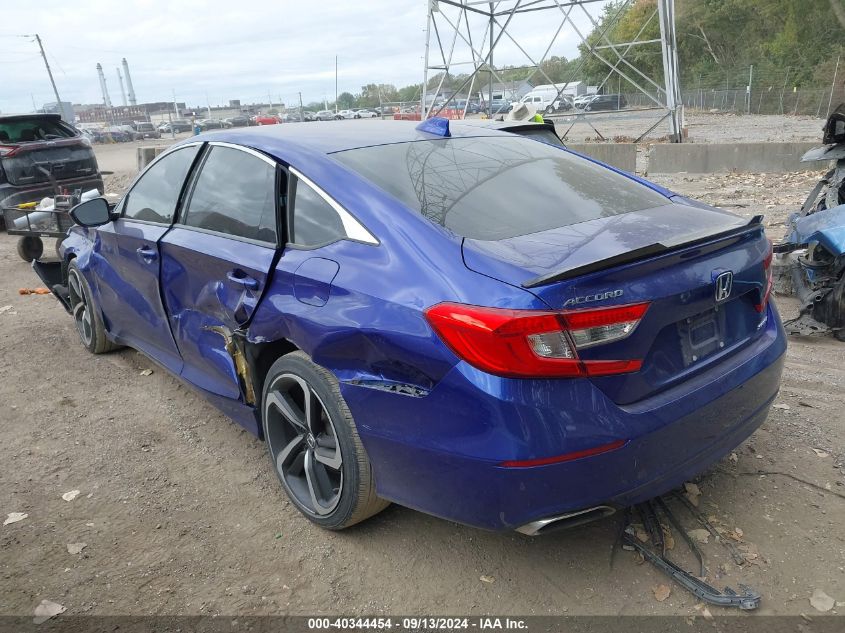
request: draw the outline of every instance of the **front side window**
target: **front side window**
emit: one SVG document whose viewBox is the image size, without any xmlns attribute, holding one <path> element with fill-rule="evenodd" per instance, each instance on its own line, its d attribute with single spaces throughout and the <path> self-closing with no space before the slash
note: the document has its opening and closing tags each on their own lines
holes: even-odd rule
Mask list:
<svg viewBox="0 0 845 633">
<path fill-rule="evenodd" d="M 155 162 L 141 177 L 127 195 L 123 213 L 125 218 L 167 224 L 171 223 L 185 179 L 200 147 L 199 145 L 192 145 L 172 152 Z"/>
<path fill-rule="evenodd" d="M 346 238 L 347 234 L 338 211 L 313 188 L 303 180 L 296 178 L 293 183 L 294 190 L 292 194 L 293 204 L 292 235 L 294 243 L 304 246 L 317 246 Z"/>
<path fill-rule="evenodd" d="M 203 163 L 188 204 L 184 224 L 234 236 L 276 244 L 276 166 L 254 155 L 238 149 L 221 146 L 213 146 Z"/>
</svg>

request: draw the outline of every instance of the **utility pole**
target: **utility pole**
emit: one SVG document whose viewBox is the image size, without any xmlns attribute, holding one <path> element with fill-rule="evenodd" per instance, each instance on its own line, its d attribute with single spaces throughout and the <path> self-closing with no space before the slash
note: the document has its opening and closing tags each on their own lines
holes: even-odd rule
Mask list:
<svg viewBox="0 0 845 633">
<path fill-rule="evenodd" d="M 336 54 L 335 63 L 335 115 L 338 111 L 338 57 Z"/>
<path fill-rule="evenodd" d="M 300 122 L 304 122 L 303 107 L 301 92 L 301 91 L 298 93 L 299 97 L 299 116 Z"/>
<path fill-rule="evenodd" d="M 57 105 L 59 112 L 63 114 L 61 103 L 61 99 L 58 92 L 56 84 L 43 47 L 40 35 L 36 34 L 34 36 L 37 42 L 53 89 Z"/>
<path fill-rule="evenodd" d="M 488 118 L 492 119 L 493 117 L 492 103 L 493 99 L 493 52 L 495 43 L 494 42 L 494 3 L 490 2 L 489 5 L 489 11 L 490 15 L 489 20 L 489 37 L 490 45 L 488 58 L 489 66 L 488 99 Z"/>
<path fill-rule="evenodd" d="M 827 111 L 826 118 L 829 117 L 832 104 L 833 95 L 835 88 L 836 84 L 836 80 L 838 72 L 839 62 L 840 64 L 841 52 L 837 57 L 837 61 L 834 74 L 831 88 L 831 92 Z"/>
<path fill-rule="evenodd" d="M 753 63 L 749 70 L 749 80 L 747 90 L 747 113 L 750 114 L 751 112 L 751 91 L 753 75 Z"/>
</svg>

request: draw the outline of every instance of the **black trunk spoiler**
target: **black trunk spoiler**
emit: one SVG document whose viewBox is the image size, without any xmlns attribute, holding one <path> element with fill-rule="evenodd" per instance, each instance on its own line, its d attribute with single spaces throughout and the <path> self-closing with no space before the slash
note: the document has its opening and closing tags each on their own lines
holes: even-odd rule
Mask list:
<svg viewBox="0 0 845 633">
<path fill-rule="evenodd" d="M 763 215 L 756 215 L 749 222 L 742 226 L 718 233 L 712 233 L 707 231 L 683 235 L 673 240 L 656 243 L 576 267 L 543 275 L 524 282 L 520 285 L 526 289 L 538 287 L 627 264 L 670 252 L 682 247 L 686 248 L 714 241 L 719 241 L 730 238 L 739 237 L 760 229 L 762 223 Z"/>
</svg>

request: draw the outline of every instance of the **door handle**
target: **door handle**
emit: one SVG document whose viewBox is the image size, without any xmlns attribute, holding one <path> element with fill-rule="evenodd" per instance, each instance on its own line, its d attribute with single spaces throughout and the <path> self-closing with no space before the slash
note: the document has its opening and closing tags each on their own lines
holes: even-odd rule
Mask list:
<svg viewBox="0 0 845 633">
<path fill-rule="evenodd" d="M 257 290 L 259 287 L 259 282 L 253 278 L 240 271 L 232 270 L 227 273 L 228 280 L 251 290 Z"/>
<path fill-rule="evenodd" d="M 154 261 L 157 257 L 157 251 L 149 246 L 143 246 L 136 250 L 137 254 L 146 261 Z"/>
</svg>

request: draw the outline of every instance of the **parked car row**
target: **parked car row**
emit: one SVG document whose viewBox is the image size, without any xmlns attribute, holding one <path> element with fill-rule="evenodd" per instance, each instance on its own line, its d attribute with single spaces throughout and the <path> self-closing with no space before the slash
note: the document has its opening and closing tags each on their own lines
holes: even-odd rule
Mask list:
<svg viewBox="0 0 845 633">
<path fill-rule="evenodd" d="M 558 88 L 552 85 L 537 87 L 522 97 L 518 103 L 532 105 L 536 111 L 550 114 L 572 110 L 586 112 L 604 110 L 620 110 L 627 107 L 627 102 L 625 96 L 620 94 L 607 94 L 601 95 L 593 94 L 574 97 L 560 94 Z M 495 111 L 496 100 L 494 100 L 494 113 Z"/>
<path fill-rule="evenodd" d="M 128 142 L 145 138 L 159 138 L 160 134 L 155 128 L 151 131 L 147 129 L 139 131 L 131 125 L 112 125 L 100 128 L 88 128 L 79 130 L 91 143 L 109 143 Z"/>
</svg>

